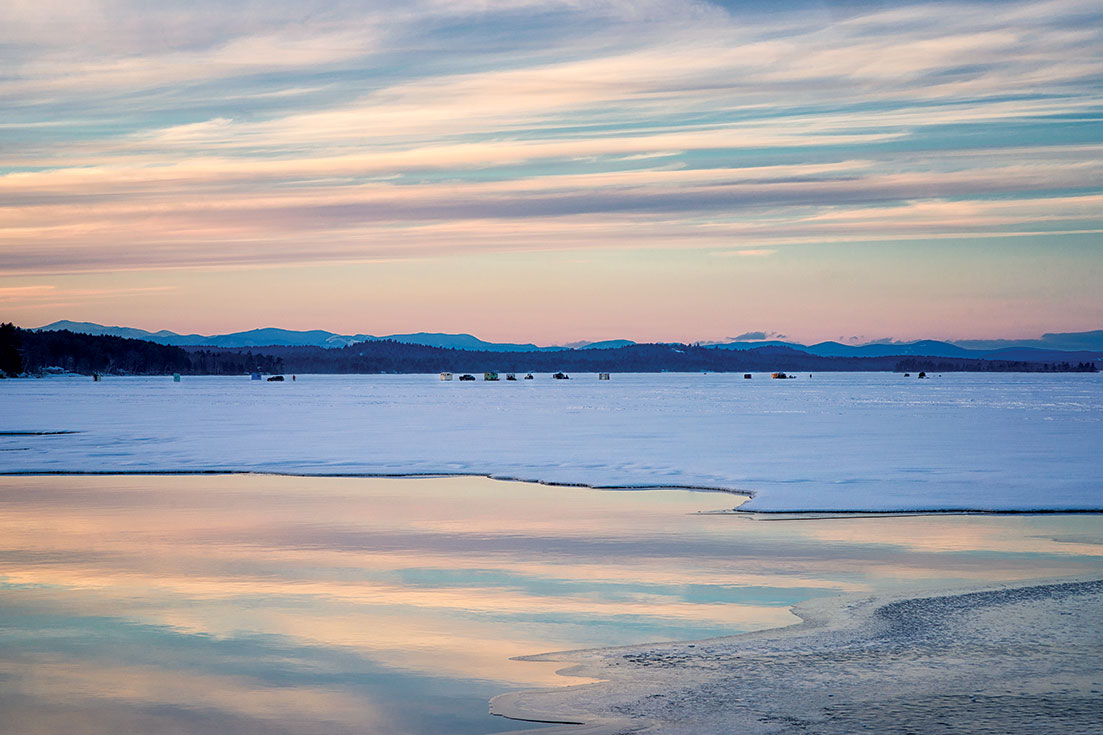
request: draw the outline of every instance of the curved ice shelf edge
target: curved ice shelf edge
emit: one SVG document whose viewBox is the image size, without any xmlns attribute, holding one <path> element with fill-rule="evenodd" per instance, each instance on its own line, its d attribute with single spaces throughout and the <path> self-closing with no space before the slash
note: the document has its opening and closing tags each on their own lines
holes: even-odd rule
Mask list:
<svg viewBox="0 0 1103 735">
<path fill-rule="evenodd" d="M 847 518 L 922 515 L 968 515 L 1093 514 L 1103 513 L 1103 494 L 1098 506 L 1070 506 L 1030 504 L 1003 507 L 957 506 L 946 505 L 879 507 L 786 507 L 778 508 L 742 507 L 747 503 L 762 496 L 756 491 L 715 486 L 668 483 L 644 484 L 593 483 L 550 480 L 489 472 L 463 471 L 378 472 L 356 471 L 299 471 L 258 468 L 241 468 L 212 467 L 208 468 L 128 468 L 93 470 L 85 469 L 70 469 L 0 470 L 0 477 L 39 476 L 182 476 L 245 475 L 326 478 L 360 478 L 411 479 L 424 478 L 479 477 L 499 481 L 541 485 L 555 487 L 573 487 L 607 491 L 634 491 L 673 490 L 741 496 L 744 502 L 733 508 L 699 511 L 700 515 L 728 515 L 765 520 Z"/>
</svg>

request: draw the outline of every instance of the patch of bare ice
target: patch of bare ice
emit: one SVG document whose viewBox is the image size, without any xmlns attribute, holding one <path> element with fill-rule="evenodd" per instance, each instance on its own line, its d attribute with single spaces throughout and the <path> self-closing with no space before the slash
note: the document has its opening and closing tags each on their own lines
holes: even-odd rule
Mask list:
<svg viewBox="0 0 1103 735">
<path fill-rule="evenodd" d="M 813 732 L 824 735 L 847 735 L 858 732 L 897 733 L 962 733 L 1055 732 L 1086 735 L 1103 730 L 1103 579 L 990 589 L 911 599 L 841 598 L 809 601 L 793 609 L 804 622 L 787 628 L 692 643 L 674 643 L 534 656 L 532 660 L 573 662 L 563 673 L 602 679 L 602 683 L 500 696 L 492 701 L 492 712 L 516 718 L 582 722 L 584 726 L 557 728 L 547 733 L 694 735 L 733 733 L 784 735 Z"/>
</svg>

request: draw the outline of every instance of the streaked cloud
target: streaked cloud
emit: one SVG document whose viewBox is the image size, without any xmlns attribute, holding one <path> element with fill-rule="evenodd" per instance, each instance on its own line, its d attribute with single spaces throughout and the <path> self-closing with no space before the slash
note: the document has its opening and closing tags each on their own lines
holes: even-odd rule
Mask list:
<svg viewBox="0 0 1103 735">
<path fill-rule="evenodd" d="M 746 249 L 723 251 L 715 251 L 709 254 L 718 257 L 766 257 L 775 254 L 777 251 L 773 249 L 763 248 L 750 248 Z M 759 332 L 755 332 L 747 334 L 762 334 Z M 765 339 L 764 335 L 763 337 L 757 337 L 757 339 Z"/>
<path fill-rule="evenodd" d="M 90 0 L 69 4 L 14 2 L 0 9 L 5 114 L 0 140 L 0 278 L 64 273 L 363 262 L 528 250 L 653 249 L 767 255 L 794 244 L 1042 237 L 1053 243 L 1103 230 L 1099 78 L 1103 78 L 1103 11 L 1081 0 L 1034 3 L 796 3 L 769 8 L 696 2 L 439 2 L 335 4 L 167 3 L 155 8 L 125 0 Z"/>
</svg>

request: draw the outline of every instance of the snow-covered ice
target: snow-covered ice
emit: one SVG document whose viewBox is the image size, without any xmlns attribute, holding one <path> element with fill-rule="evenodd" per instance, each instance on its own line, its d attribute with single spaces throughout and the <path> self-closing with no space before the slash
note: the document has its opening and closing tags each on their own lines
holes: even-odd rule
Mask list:
<svg viewBox="0 0 1103 735">
<path fill-rule="evenodd" d="M 537 481 L 608 486 L 689 486 L 748 491 L 756 495 L 743 509 L 767 511 L 984 509 L 988 510 L 1103 509 L 1103 377 L 1098 374 L 947 374 L 922 381 L 888 373 L 820 374 L 782 381 L 759 373 L 747 381 L 739 374 L 616 374 L 607 383 L 588 373 L 559 382 L 542 373 L 530 382 L 440 382 L 435 375 L 367 376 L 304 376 L 282 383 L 250 381 L 248 377 L 122 378 L 60 378 L 0 381 L 0 440 L 0 472 L 254 471 L 299 474 L 481 474 Z M 51 435 L 10 434 L 65 430 L 79 433 Z"/>
</svg>

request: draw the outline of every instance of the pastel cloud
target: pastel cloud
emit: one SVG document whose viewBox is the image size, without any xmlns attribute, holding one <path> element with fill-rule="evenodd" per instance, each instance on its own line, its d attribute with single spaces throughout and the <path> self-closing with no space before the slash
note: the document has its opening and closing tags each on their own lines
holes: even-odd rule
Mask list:
<svg viewBox="0 0 1103 735">
<path fill-rule="evenodd" d="M 797 3 L 762 13 L 749 4 L 732 9 L 704 2 L 434 2 L 315 5 L 308 3 L 167 3 L 155 9 L 125 0 L 88 0 L 79 3 L 15 2 L 0 8 L 0 36 L 9 73 L 0 82 L 7 115 L 0 136 L 0 277 L 110 270 L 353 262 L 523 250 L 668 248 L 764 256 L 792 244 L 1044 236 L 1054 242 L 1103 230 L 1098 81 L 1103 75 L 1103 13 L 1090 1 L 868 4 Z"/>
</svg>

